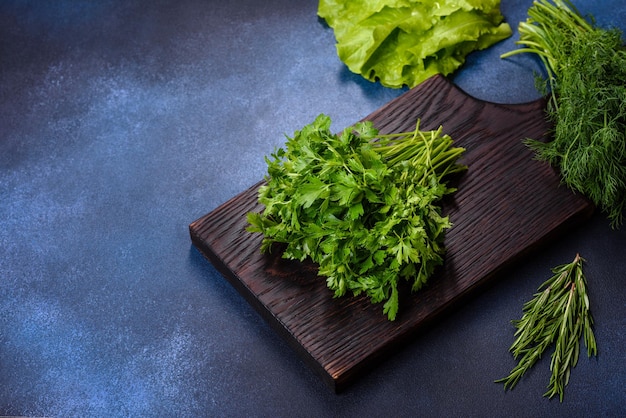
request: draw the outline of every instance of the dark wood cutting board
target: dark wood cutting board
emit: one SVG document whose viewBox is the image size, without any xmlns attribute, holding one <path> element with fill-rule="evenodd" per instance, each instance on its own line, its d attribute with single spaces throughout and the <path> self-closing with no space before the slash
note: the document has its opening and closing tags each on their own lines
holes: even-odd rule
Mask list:
<svg viewBox="0 0 626 418">
<path fill-rule="evenodd" d="M 454 226 L 448 231 L 445 241 L 447 252 L 444 265 L 421 291 L 412 294 L 407 290 L 401 298 L 397 320 L 390 323 L 382 312 L 382 305 L 373 305 L 364 297 L 333 298 L 323 279 L 317 276 L 315 266 L 281 259 L 280 254 L 264 255 L 260 253 L 261 235 L 246 232 L 246 212 L 263 210 L 257 202 L 257 191 L 262 181 L 228 201 L 190 225 L 191 241 L 274 328 L 335 391 L 339 392 L 375 362 L 416 334 L 418 330 L 491 279 L 504 279 L 498 273 L 563 230 L 589 217 L 594 209 L 589 202 L 561 185 L 558 174 L 546 164 L 534 160 L 531 152 L 520 142 L 527 137 L 539 139 L 545 136 L 549 128 L 544 116 L 544 100 L 518 105 L 502 105 L 479 101 L 467 95 L 442 76 L 435 76 L 366 117 L 382 132 L 387 133 L 413 130 L 417 120 L 421 119 L 421 129 L 435 129 L 439 126 L 466 150 L 461 162 L 469 167 L 458 181 L 458 192 L 443 206 Z"/>
</svg>

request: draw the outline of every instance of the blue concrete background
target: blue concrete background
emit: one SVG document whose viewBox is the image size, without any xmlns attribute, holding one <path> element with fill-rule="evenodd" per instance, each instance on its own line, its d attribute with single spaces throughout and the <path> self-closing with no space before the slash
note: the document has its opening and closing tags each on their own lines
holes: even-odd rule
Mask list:
<svg viewBox="0 0 626 418">
<path fill-rule="evenodd" d="M 521 262 L 481 293 L 459 307 L 340 395 L 334 395 L 190 244 L 188 224 L 255 183 L 265 174 L 264 156 L 319 113 L 329 113 L 337 130 L 362 118 L 402 93 L 364 80 L 346 70 L 335 54 L 333 33 L 316 16 L 316 0 L 234 0 L 229 2 L 192 0 L 56 0 L 3 0 L 0 4 L 0 415 L 39 416 L 187 416 L 353 417 L 370 416 L 626 416 L 626 231 L 612 231 L 602 214 Z M 521 308 L 555 265 L 571 261 L 577 251 L 584 255 L 600 355 L 595 360 L 583 355 L 572 374 L 563 404 L 542 397 L 549 379 L 548 355 L 509 393 L 492 381 L 507 374 L 515 363 L 508 351 L 514 333 L 509 321 L 520 316 Z M 537 99 L 532 74 L 541 67 L 529 56 L 500 61 L 499 54 L 514 48 L 514 36 L 484 52 L 474 53 L 451 79 L 472 96 L 494 102 L 517 103 Z M 600 25 L 626 28 L 626 7 L 623 1 L 576 0 L 581 11 L 593 13 Z M 530 0 L 502 0 L 502 12 L 513 27 L 525 19 Z"/>
</svg>

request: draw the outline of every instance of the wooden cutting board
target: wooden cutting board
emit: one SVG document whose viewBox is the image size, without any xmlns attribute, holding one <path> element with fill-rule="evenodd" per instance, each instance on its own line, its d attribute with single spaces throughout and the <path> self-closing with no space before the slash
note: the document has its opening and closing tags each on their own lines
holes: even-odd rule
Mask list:
<svg viewBox="0 0 626 418">
<path fill-rule="evenodd" d="M 541 139 L 550 128 L 544 117 L 545 100 L 517 105 L 500 105 L 477 100 L 465 94 L 442 76 L 435 76 L 366 117 L 383 133 L 413 131 L 417 118 L 421 119 L 421 130 L 435 129 L 439 126 L 467 151 L 461 161 L 469 167 L 457 183 L 458 190 L 444 208 L 454 226 L 447 233 L 445 241 L 447 252 L 444 265 L 421 291 L 411 294 L 408 288 L 402 295 L 397 320 L 390 323 L 382 313 L 382 305 L 373 305 L 364 297 L 333 298 L 323 278 L 317 277 L 315 265 L 284 260 L 278 254 L 264 255 L 260 253 L 261 235 L 246 232 L 246 212 L 263 210 L 257 202 L 257 191 L 262 181 L 228 201 L 190 225 L 191 241 L 201 252 L 271 325 L 337 393 L 376 362 L 411 337 L 415 337 L 418 330 L 491 279 L 507 279 L 498 273 L 563 230 L 589 217 L 594 209 L 588 201 L 560 185 L 559 175 L 546 164 L 537 161 L 521 141 L 527 137 Z"/>
</svg>

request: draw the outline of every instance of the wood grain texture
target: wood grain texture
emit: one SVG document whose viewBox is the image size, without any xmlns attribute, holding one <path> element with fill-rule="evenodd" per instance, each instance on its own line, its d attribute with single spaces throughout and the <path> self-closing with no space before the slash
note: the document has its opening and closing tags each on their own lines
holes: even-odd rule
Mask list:
<svg viewBox="0 0 626 418">
<path fill-rule="evenodd" d="M 260 182 L 191 224 L 190 229 L 192 242 L 325 381 L 338 393 L 370 366 L 411 337 L 422 327 L 489 280 L 497 277 L 499 272 L 566 228 L 589 217 L 594 209 L 588 201 L 560 185 L 558 174 L 545 164 L 534 160 L 532 154 L 521 142 L 525 137 L 542 138 L 550 128 L 544 118 L 544 101 L 515 105 L 501 105 L 480 101 L 466 95 L 442 76 L 435 76 L 389 103 L 364 119 L 370 120 L 384 133 L 412 130 L 419 117 L 422 129 L 435 129 L 440 125 L 466 151 L 461 161 L 470 168 L 458 180 L 458 191 L 444 203 L 444 209 L 455 226 L 447 232 L 445 243 L 447 251 L 444 265 L 421 291 L 411 294 L 408 288 L 402 293 L 397 321 L 389 322 L 383 314 L 381 305 L 373 305 L 364 297 L 333 298 L 323 278 L 317 277 L 315 265 L 282 260 L 278 252 L 270 255 L 260 254 L 261 235 L 246 232 L 246 212 L 263 210 L 257 202 L 257 192 Z"/>
</svg>

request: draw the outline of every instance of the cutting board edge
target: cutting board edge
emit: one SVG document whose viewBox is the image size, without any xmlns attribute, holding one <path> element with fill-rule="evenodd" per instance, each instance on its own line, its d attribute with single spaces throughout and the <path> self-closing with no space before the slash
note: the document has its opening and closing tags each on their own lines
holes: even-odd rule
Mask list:
<svg viewBox="0 0 626 418">
<path fill-rule="evenodd" d="M 210 262 L 216 269 L 234 288 L 246 301 L 266 322 L 295 352 L 298 357 L 315 373 L 316 373 L 327 386 L 336 393 L 340 392 L 336 380 L 299 342 L 281 321 L 272 313 L 270 309 L 261 302 L 253 291 L 251 291 L 242 279 L 238 277 L 211 247 L 208 243 L 204 242 L 202 238 L 195 230 L 195 226 L 202 223 L 212 212 L 211 212 L 188 225 L 192 243 L 204 258 Z"/>
<path fill-rule="evenodd" d="M 380 350 L 373 352 L 372 359 L 365 359 L 353 367 L 352 376 L 341 376 L 335 383 L 337 393 L 344 390 L 359 376 L 363 374 L 361 370 L 378 363 L 375 359 L 383 357 L 385 353 L 390 353 L 409 342 L 415 339 L 430 326 L 444 315 L 449 315 L 464 302 L 476 297 L 477 293 L 486 288 L 507 271 L 534 253 L 544 248 L 568 230 L 582 224 L 590 219 L 595 210 L 593 204 L 584 198 L 579 209 L 573 213 L 560 224 L 544 235 L 541 239 L 525 248 L 478 281 L 440 306 L 436 311 L 432 311 L 428 316 L 402 334 L 396 339 L 390 342 Z"/>
<path fill-rule="evenodd" d="M 385 356 L 395 351 L 402 346 L 418 337 L 420 333 L 432 325 L 435 320 L 445 314 L 449 314 L 463 302 L 475 297 L 478 292 L 486 287 L 496 278 L 522 260 L 552 242 L 566 230 L 577 226 L 590 218 L 595 209 L 591 203 L 581 206 L 580 210 L 573 213 L 557 227 L 551 230 L 537 242 L 528 246 L 489 274 L 474 283 L 472 287 L 457 295 L 431 313 L 418 324 L 409 328 L 395 339 L 387 343 L 377 350 L 372 351 L 370 355 L 354 365 L 343 373 L 334 376 L 306 350 L 280 320 L 258 298 L 246 285 L 244 281 L 236 275 L 211 247 L 195 230 L 196 226 L 202 223 L 212 212 L 200 218 L 189 225 L 189 229 L 192 242 L 197 249 L 219 272 L 266 322 L 276 332 L 280 335 L 312 371 L 318 375 L 327 386 L 337 394 L 343 392 L 355 382 L 359 377 L 367 374 L 368 369 L 381 363 Z"/>
</svg>

